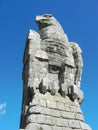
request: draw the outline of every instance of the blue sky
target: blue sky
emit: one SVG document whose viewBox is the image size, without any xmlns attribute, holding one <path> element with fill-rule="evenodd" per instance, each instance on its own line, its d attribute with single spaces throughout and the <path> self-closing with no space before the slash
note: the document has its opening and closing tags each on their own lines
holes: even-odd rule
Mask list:
<svg viewBox="0 0 98 130">
<path fill-rule="evenodd" d="M 29 29 L 33 29 L 38 31 L 37 25 L 34 20 L 36 15 L 42 15 L 40 14 L 50 13 L 54 15 L 59 21 L 63 27 L 65 32 L 68 36 L 70 41 L 74 41 L 78 43 L 82 49 L 83 53 L 83 58 L 84 64 L 81 88 L 84 92 L 85 98 L 83 104 L 81 106 L 85 117 L 85 121 L 91 126 L 93 130 L 98 130 L 98 121 L 97 117 L 98 109 L 98 99 L 97 101 L 98 95 L 98 53 L 98 1 L 96 0 L 39 0 L 15 0 L 17 1 L 9 0 L 0 0 L 0 130 L 18 130 L 19 128 L 20 112 L 21 108 L 22 92 L 22 70 L 23 66 L 22 61 L 26 37 Z"/>
</svg>

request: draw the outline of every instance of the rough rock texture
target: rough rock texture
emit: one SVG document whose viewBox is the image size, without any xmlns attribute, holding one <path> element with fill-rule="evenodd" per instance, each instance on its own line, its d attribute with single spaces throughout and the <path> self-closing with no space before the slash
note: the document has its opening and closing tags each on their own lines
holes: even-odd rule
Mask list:
<svg viewBox="0 0 98 130">
<path fill-rule="evenodd" d="M 52 15 L 48 14 L 45 15 L 36 17 L 36 21 L 38 25 L 39 29 L 39 33 L 36 32 L 32 30 L 29 31 L 26 43 L 26 47 L 25 48 L 23 62 L 24 66 L 23 71 L 23 95 L 22 110 L 21 115 L 20 130 L 76 130 L 91 130 L 91 129 L 88 125 L 84 123 L 84 119 L 80 106 L 83 100 L 83 93 L 81 89 L 80 88 L 82 69 L 83 65 L 82 57 L 82 53 L 81 49 L 78 44 L 73 42 L 69 42 L 67 36 L 64 32 L 61 26 L 58 22 Z"/>
</svg>

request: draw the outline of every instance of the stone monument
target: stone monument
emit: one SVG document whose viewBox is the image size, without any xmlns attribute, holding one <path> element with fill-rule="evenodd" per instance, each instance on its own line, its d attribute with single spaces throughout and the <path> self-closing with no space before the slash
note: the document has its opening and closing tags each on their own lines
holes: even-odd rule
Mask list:
<svg viewBox="0 0 98 130">
<path fill-rule="evenodd" d="M 27 38 L 26 43 L 23 60 L 24 67 L 23 68 L 23 97 L 21 114 L 20 129 L 23 130 L 79 130 L 91 130 L 91 129 L 84 121 L 83 113 L 82 112 L 80 106 L 83 100 L 83 93 L 81 89 L 80 89 L 82 70 L 83 66 L 82 55 L 82 51 L 78 44 L 74 42 L 69 42 L 67 35 L 64 32 L 61 26 L 57 20 L 50 14 L 46 14 L 41 16 L 37 16 L 35 21 L 38 24 L 39 30 L 38 34 L 36 31 L 30 30 Z"/>
</svg>

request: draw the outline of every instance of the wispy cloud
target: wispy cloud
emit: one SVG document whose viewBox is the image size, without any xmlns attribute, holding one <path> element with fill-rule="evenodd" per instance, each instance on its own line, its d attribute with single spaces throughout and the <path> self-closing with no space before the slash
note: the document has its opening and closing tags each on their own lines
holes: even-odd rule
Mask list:
<svg viewBox="0 0 98 130">
<path fill-rule="evenodd" d="M 0 116 L 2 116 L 6 114 L 6 110 L 7 104 L 6 102 L 1 104 L 0 105 Z"/>
</svg>

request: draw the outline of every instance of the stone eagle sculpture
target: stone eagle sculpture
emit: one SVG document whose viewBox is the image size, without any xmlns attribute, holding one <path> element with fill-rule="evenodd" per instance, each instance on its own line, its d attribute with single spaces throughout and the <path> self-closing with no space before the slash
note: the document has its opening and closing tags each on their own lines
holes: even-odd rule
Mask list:
<svg viewBox="0 0 98 130">
<path fill-rule="evenodd" d="M 73 42 L 69 42 L 68 39 L 67 35 L 64 33 L 63 29 L 57 20 L 50 14 L 46 14 L 41 16 L 36 16 L 35 20 L 38 25 L 39 29 L 38 33 L 32 30 L 30 30 L 28 35 L 26 47 L 29 46 L 28 50 L 26 49 L 24 55 L 24 65 L 27 61 L 28 57 L 31 62 L 31 65 L 27 67 L 30 68 L 29 74 L 26 74 L 25 68 L 24 66 L 23 75 L 23 80 L 24 80 L 28 90 L 24 91 L 25 92 L 24 97 L 28 97 L 29 96 L 26 96 L 31 94 L 31 98 L 37 92 L 43 93 L 44 95 L 47 91 L 49 92 L 53 95 L 60 93 L 63 97 L 68 96 L 73 100 L 77 99 L 80 103 L 82 102 L 83 98 L 83 93 L 80 89 L 81 76 L 82 72 L 83 63 L 82 62 L 82 52 L 78 44 Z M 28 99 L 24 101 L 28 104 L 30 95 Z M 28 46 L 28 41 L 29 41 L 29 45 Z M 29 75 L 29 78 L 26 77 Z M 27 80 L 29 81 L 27 83 L 26 79 Z M 28 53 L 29 55 L 26 54 Z"/>
<path fill-rule="evenodd" d="M 83 63 L 82 60 L 82 53 L 81 49 L 78 44 L 73 42 L 69 42 L 68 38 L 59 22 L 50 14 L 46 14 L 41 16 L 36 16 L 35 20 L 39 28 L 39 32 L 32 30 L 29 31 L 28 36 L 26 41 L 26 45 L 24 53 L 23 64 L 24 64 L 22 77 L 23 79 L 23 97 L 21 115 L 20 126 L 21 130 L 33 130 L 31 129 L 38 130 L 54 130 L 65 129 L 70 128 L 70 130 L 74 129 L 78 129 L 85 130 L 83 129 L 92 130 L 84 123 L 84 119 L 79 104 L 81 104 L 83 100 L 83 93 L 80 88 L 81 79 Z"/>
</svg>

